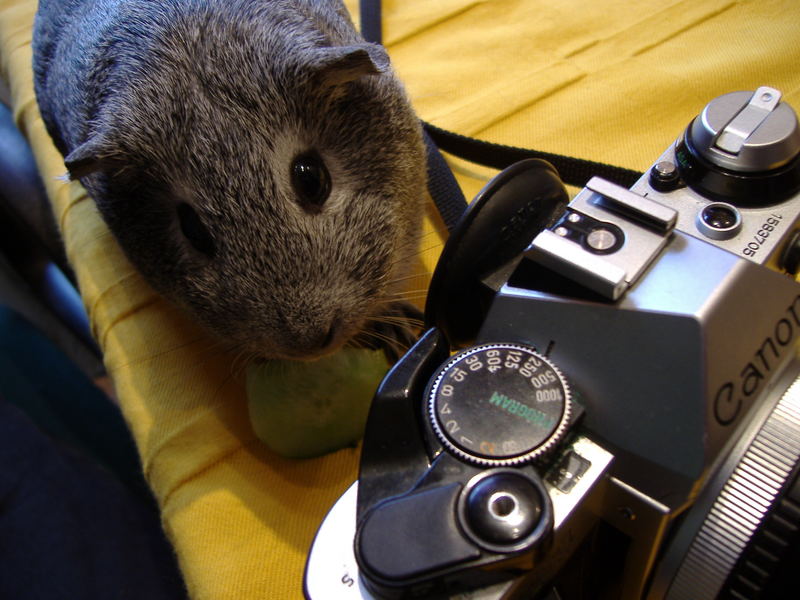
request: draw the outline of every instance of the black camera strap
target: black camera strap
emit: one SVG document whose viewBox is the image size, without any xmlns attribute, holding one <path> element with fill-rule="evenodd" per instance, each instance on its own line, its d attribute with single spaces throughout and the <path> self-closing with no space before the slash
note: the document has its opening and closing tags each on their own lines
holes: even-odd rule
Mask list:
<svg viewBox="0 0 800 600">
<path fill-rule="evenodd" d="M 536 158 L 548 161 L 555 167 L 566 184 L 581 187 L 593 176 L 599 176 L 625 187 L 630 187 L 642 174 L 634 170 L 583 159 L 499 144 L 465 136 L 442 129 L 423 121 L 424 137 L 427 150 L 427 166 L 429 191 L 448 230 L 452 231 L 466 207 L 467 202 L 440 150 L 473 163 L 501 170 L 523 159 Z M 382 16 L 380 0 L 360 0 L 360 15 L 362 35 L 368 42 L 382 43 Z"/>
<path fill-rule="evenodd" d="M 423 127 L 440 149 L 465 160 L 501 170 L 516 162 L 531 158 L 543 159 L 555 166 L 565 184 L 583 187 L 592 176 L 599 176 L 626 187 L 630 187 L 641 177 L 642 173 L 630 169 L 583 159 L 529 149 L 499 144 L 465 136 L 442 129 L 423 121 Z"/>
</svg>

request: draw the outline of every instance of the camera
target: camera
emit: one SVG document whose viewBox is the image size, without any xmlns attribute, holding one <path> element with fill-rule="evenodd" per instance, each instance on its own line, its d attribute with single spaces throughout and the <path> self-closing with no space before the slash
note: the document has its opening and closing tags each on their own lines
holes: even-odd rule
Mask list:
<svg viewBox="0 0 800 600">
<path fill-rule="evenodd" d="M 358 481 L 335 504 L 321 526 L 308 557 L 304 587 L 307 598 L 549 598 L 778 598 L 792 579 L 791 567 L 800 563 L 800 362 L 796 356 L 800 326 L 800 286 L 794 278 L 800 267 L 800 133 L 796 114 L 775 88 L 762 87 L 754 92 L 735 92 L 713 99 L 630 190 L 595 177 L 570 200 L 551 165 L 530 159 L 506 168 L 477 195 L 447 242 L 433 276 L 426 308 L 426 332 L 389 372 L 377 390 L 366 426 Z"/>
</svg>

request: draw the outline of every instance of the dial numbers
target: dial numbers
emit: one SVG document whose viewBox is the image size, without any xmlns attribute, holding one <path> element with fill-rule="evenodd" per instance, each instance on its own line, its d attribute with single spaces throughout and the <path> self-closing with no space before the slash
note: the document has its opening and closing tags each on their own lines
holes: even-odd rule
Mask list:
<svg viewBox="0 0 800 600">
<path fill-rule="evenodd" d="M 553 363 L 530 347 L 514 344 L 485 344 L 465 351 L 452 357 L 440 371 L 429 391 L 429 416 L 438 437 L 451 452 L 472 462 L 485 465 L 516 464 L 529 460 L 549 449 L 565 431 L 570 409 L 569 387 Z"/>
</svg>

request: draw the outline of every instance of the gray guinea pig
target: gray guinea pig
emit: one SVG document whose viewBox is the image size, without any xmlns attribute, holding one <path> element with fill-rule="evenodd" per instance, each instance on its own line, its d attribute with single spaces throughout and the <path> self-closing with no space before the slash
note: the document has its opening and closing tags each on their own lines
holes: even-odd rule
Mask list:
<svg viewBox="0 0 800 600">
<path fill-rule="evenodd" d="M 418 242 L 425 182 L 424 146 L 418 121 L 382 47 L 365 42 L 355 30 L 341 0 L 41 0 L 36 18 L 33 38 L 35 91 L 43 119 L 72 177 L 80 179 L 127 256 L 152 285 L 237 349 L 265 358 L 311 358 L 328 353 L 355 339 L 369 346 L 371 334 L 394 347 L 404 328 L 394 326 L 406 312 L 399 290 Z"/>
</svg>

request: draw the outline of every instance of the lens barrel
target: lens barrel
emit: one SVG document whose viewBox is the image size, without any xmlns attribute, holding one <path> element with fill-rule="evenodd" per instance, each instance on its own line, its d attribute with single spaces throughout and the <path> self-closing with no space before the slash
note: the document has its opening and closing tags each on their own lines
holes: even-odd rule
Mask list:
<svg viewBox="0 0 800 600">
<path fill-rule="evenodd" d="M 788 576 L 796 575 L 788 565 L 797 556 L 800 537 L 800 483 L 797 478 L 800 461 L 800 375 L 796 366 L 793 371 L 785 373 L 776 386 L 777 390 L 785 390 L 778 400 L 766 401 L 758 414 L 749 421 L 736 444 L 698 497 L 664 554 L 649 597 L 670 600 L 699 600 L 721 598 L 787 598 L 796 596 L 780 596 L 781 581 Z"/>
</svg>

